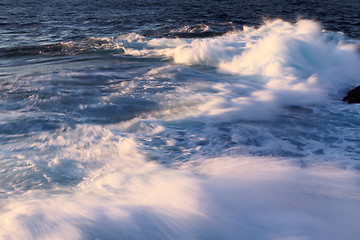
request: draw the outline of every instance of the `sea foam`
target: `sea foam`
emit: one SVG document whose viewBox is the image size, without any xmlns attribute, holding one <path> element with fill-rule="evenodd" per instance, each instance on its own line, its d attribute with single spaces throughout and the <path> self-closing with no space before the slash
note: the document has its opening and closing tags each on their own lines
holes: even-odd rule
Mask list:
<svg viewBox="0 0 360 240">
<path fill-rule="evenodd" d="M 139 151 L 140 145 L 131 138 L 124 138 L 108 133 L 98 143 L 105 155 L 99 153 L 97 147 L 87 148 L 94 161 L 98 161 L 102 167 L 93 168 L 81 184 L 70 188 L 59 187 L 48 190 L 33 190 L 13 198 L 1 211 L 1 224 L 0 237 L 6 239 L 94 239 L 98 238 L 139 239 L 265 239 L 306 239 L 310 238 L 333 239 L 351 239 L 359 233 L 356 223 L 360 221 L 359 206 L 360 194 L 357 187 L 358 175 L 354 172 L 324 166 L 302 169 L 276 159 L 244 156 L 212 158 L 192 160 L 170 168 L 162 166 L 156 162 L 146 160 L 146 156 Z M 95 131 L 97 136 L 106 133 Z M 76 151 L 72 158 L 78 159 Z"/>
<path fill-rule="evenodd" d="M 84 109 L 124 103 L 124 98 L 117 97 L 128 93 L 134 100 L 148 98 L 157 102 L 161 107 L 137 112 L 129 119 L 107 123 L 83 122 L 74 123 L 65 128 L 27 132 L 25 136 L 11 136 L 1 152 L 4 156 L 1 191 L 6 197 L 1 200 L 0 219 L 0 238 L 5 239 L 310 239 L 353 239 L 360 234 L 358 229 L 360 202 L 358 166 L 358 109 L 342 104 L 340 95 L 359 83 L 359 57 L 354 44 L 341 34 L 323 31 L 314 21 L 300 21 L 295 24 L 277 20 L 268 22 L 259 28 L 246 27 L 243 31 L 231 32 L 219 37 L 199 39 L 149 39 L 136 34 L 127 34 L 114 39 L 104 39 L 104 48 L 118 49 L 113 56 L 134 55 L 137 62 L 156 60 L 137 72 L 118 63 L 107 70 L 99 63 L 100 73 L 112 79 L 111 91 L 99 91 L 100 97 L 89 103 L 75 100 L 75 115 L 91 116 Z M 35 93 L 33 98 L 22 97 L 34 105 L 46 102 Z M 86 68 L 81 70 L 81 80 L 90 79 Z M 35 112 L 47 120 L 51 111 Z M 122 67 L 125 73 L 113 74 L 114 69 Z M 276 121 L 267 121 L 269 117 L 281 115 Z M 67 83 L 78 78 L 68 75 Z M 50 105 L 58 104 L 50 98 Z M 50 74 L 43 78 L 48 79 L 55 75 Z M 24 118 L 31 116 L 22 112 Z M 34 80 L 25 78 L 26 83 Z M 243 121 L 256 119 L 264 121 Z"/>
<path fill-rule="evenodd" d="M 163 38 L 157 39 L 141 40 L 144 45 L 136 46 L 124 45 L 125 53 L 146 56 L 162 56 L 173 59 L 174 63 L 189 65 L 201 65 L 215 67 L 219 73 L 238 75 L 238 83 L 249 81 L 256 81 L 258 85 L 246 96 L 239 96 L 225 99 L 221 98 L 217 105 L 211 104 L 207 110 L 208 114 L 224 113 L 225 108 L 234 115 L 234 109 L 240 117 L 252 119 L 263 119 L 280 112 L 282 106 L 297 106 L 308 107 L 312 105 L 325 105 L 330 102 L 342 99 L 346 92 L 360 83 L 360 71 L 358 67 L 360 62 L 356 44 L 350 42 L 340 33 L 331 33 L 324 31 L 318 23 L 310 20 L 301 20 L 294 24 L 289 23 L 282 20 L 275 20 L 267 22 L 259 28 L 246 27 L 243 31 L 230 32 L 222 36 L 212 38 L 196 39 L 167 39 Z M 254 110 L 258 108 L 262 109 L 260 111 Z"/>
</svg>

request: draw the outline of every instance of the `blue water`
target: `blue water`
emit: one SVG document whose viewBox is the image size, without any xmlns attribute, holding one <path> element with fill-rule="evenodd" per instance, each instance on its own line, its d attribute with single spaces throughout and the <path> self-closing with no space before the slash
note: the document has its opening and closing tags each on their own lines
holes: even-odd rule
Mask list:
<svg viewBox="0 0 360 240">
<path fill-rule="evenodd" d="M 358 227 L 360 212 L 360 131 L 360 105 L 341 102 L 348 91 L 360 84 L 360 5 L 358 1 L 282 1 L 275 3 L 268 1 L 81 1 L 5 1 L 0 3 L 0 239 L 357 239 L 360 235 Z"/>
</svg>

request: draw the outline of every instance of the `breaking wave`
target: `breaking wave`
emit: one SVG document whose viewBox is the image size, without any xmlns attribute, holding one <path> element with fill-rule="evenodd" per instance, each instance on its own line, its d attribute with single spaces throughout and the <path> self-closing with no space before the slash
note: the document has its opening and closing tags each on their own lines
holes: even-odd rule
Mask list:
<svg viewBox="0 0 360 240">
<path fill-rule="evenodd" d="M 280 106 L 298 106 L 321 105 L 342 98 L 346 92 L 360 83 L 360 72 L 359 68 L 360 60 L 358 52 L 359 42 L 347 38 L 343 34 L 323 31 L 318 23 L 308 20 L 302 20 L 294 24 L 278 20 L 264 23 L 260 28 L 244 27 L 243 31 L 231 32 L 219 37 L 200 39 L 168 39 L 164 38 L 147 40 L 138 36 L 132 36 L 132 41 L 127 37 L 121 36 L 114 41 L 123 48 L 125 54 L 137 56 L 161 56 L 171 59 L 178 64 L 212 66 L 220 73 L 237 75 L 239 84 L 244 83 L 247 87 L 240 87 L 236 91 L 246 92 L 246 95 L 224 99 L 216 106 L 212 105 L 208 110 L 210 114 L 215 114 L 220 108 L 222 114 L 226 108 L 230 113 L 235 109 L 237 114 L 246 113 L 246 117 L 257 119 L 278 113 Z M 257 108 L 261 108 L 261 115 L 253 111 Z M 228 92 L 235 92 L 230 89 L 224 89 Z"/>
<path fill-rule="evenodd" d="M 294 238 L 298 239 L 317 238 L 336 239 L 340 238 L 349 239 L 358 234 L 359 208 L 360 193 L 357 187 L 358 175 L 354 172 L 325 166 L 302 169 L 274 159 L 257 157 L 226 157 L 207 159 L 199 159 L 168 168 L 146 158 L 140 151 L 141 147 L 131 138 L 124 138 L 115 134 L 114 129 L 106 129 L 99 127 L 83 126 L 70 133 L 75 136 L 47 136 L 54 139 L 47 144 L 64 146 L 47 164 L 50 171 L 46 172 L 43 167 L 39 169 L 49 181 L 54 181 L 55 172 L 70 176 L 86 173 L 82 181 L 75 186 L 65 187 L 56 184 L 52 189 L 32 190 L 15 197 L 1 211 L 1 226 L 0 237 L 6 239 L 94 239 L 98 238 L 141 239 L 281 239 Z M 32 161 L 33 167 L 40 164 Z"/>
</svg>

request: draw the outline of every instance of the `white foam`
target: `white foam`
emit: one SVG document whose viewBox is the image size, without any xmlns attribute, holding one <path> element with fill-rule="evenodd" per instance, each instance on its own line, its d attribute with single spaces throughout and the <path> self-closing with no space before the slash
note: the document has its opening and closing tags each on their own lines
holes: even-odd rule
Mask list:
<svg viewBox="0 0 360 240">
<path fill-rule="evenodd" d="M 176 167 L 166 168 L 155 162 L 149 162 L 137 149 L 137 144 L 131 139 L 122 138 L 119 142 L 110 140 L 106 145 L 112 144 L 115 148 L 103 149 L 112 151 L 112 159 L 106 159 L 107 164 L 90 174 L 86 181 L 71 189 L 35 190 L 11 199 L 0 211 L 0 239 L 113 239 L 292 239 L 352 239 L 360 233 L 357 225 L 360 216 L 359 207 L 360 193 L 358 189 L 359 176 L 355 172 L 336 169 L 329 167 L 301 169 L 278 160 L 243 156 L 193 160 Z"/>
<path fill-rule="evenodd" d="M 197 25 L 189 25 L 176 29 L 171 30 L 170 33 L 193 33 L 206 32 L 211 31 L 211 27 L 205 24 L 199 24 Z"/>
<path fill-rule="evenodd" d="M 341 100 L 348 90 L 360 84 L 360 68 L 360 58 L 353 43 L 346 43 L 343 36 L 339 33 L 330 33 L 323 31 L 318 23 L 308 20 L 301 20 L 294 24 L 280 20 L 268 21 L 258 29 L 247 27 L 243 31 L 233 32 L 219 37 L 200 39 L 153 39 L 145 42 L 141 50 L 135 50 L 137 55 L 158 55 L 173 59 L 174 63 L 189 65 L 209 65 L 217 68 L 220 73 L 233 74 L 239 77 L 238 83 L 251 79 L 258 82 L 257 88 L 250 94 L 246 96 L 240 96 L 222 97 L 217 105 L 211 104 L 211 109 L 205 109 L 212 114 L 230 112 L 234 115 L 243 116 L 250 119 L 257 119 L 266 118 L 280 111 L 282 106 L 293 106 L 325 105 L 333 99 Z M 255 111 L 260 105 L 262 110 Z M 224 110 L 224 101 L 228 108 Z M 340 36 L 328 37 L 336 34 Z"/>
</svg>

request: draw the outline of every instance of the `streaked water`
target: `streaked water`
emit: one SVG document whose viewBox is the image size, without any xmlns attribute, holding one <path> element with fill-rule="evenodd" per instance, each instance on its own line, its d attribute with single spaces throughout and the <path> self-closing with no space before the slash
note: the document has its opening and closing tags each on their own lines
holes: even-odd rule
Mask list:
<svg viewBox="0 0 360 240">
<path fill-rule="evenodd" d="M 1 19 L 0 26 L 0 239 L 355 239 L 359 238 L 360 194 L 359 178 L 360 160 L 359 105 L 349 105 L 341 101 L 346 92 L 360 84 L 359 1 L 286 1 L 275 4 L 270 1 L 89 1 L 1 1 L 0 6 Z"/>
</svg>

